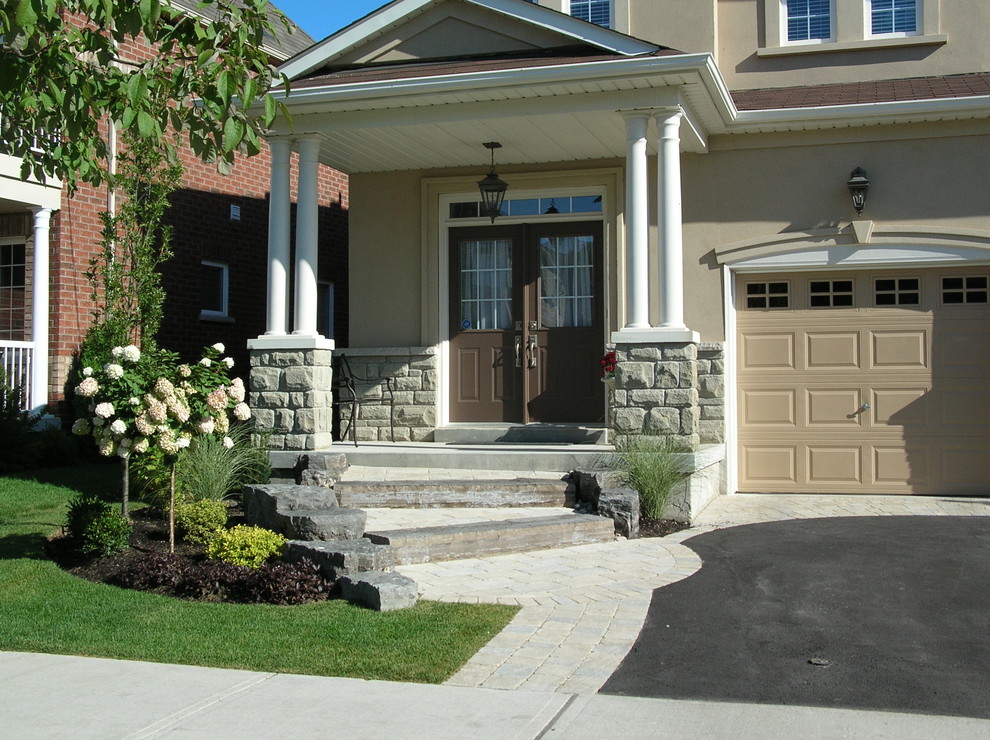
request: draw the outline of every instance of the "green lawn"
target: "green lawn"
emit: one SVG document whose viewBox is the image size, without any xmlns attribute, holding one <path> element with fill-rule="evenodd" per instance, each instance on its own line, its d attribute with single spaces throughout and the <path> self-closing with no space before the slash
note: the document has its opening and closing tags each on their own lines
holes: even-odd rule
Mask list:
<svg viewBox="0 0 990 740">
<path fill-rule="evenodd" d="M 382 614 L 339 601 L 291 607 L 194 603 L 97 584 L 70 576 L 42 556 L 44 538 L 64 524 L 66 503 L 79 491 L 98 491 L 114 502 L 120 474 L 114 465 L 36 471 L 30 478 L 0 477 L 0 650 L 69 654 L 291 673 L 437 683 L 446 679 L 513 618 L 517 607 L 422 602 L 409 610 Z"/>
</svg>

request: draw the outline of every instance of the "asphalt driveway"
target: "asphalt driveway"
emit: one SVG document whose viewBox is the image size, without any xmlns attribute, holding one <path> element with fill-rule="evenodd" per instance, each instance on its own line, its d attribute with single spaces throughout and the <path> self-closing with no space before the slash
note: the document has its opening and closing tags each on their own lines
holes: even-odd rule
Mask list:
<svg viewBox="0 0 990 740">
<path fill-rule="evenodd" d="M 634 647 L 600 692 L 606 694 L 872 709 L 990 718 L 990 517 L 919 517 L 859 517 L 799 520 L 726 528 L 694 537 L 684 542 L 701 556 L 705 566 L 690 578 L 655 591 L 646 623 Z"/>
</svg>

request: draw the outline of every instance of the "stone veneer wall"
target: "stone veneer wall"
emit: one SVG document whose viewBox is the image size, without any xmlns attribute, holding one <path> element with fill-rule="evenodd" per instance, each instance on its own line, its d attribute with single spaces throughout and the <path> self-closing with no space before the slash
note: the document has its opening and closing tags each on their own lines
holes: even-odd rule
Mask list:
<svg viewBox="0 0 990 740">
<path fill-rule="evenodd" d="M 610 425 L 618 434 L 668 434 L 680 438 L 692 449 L 697 449 L 700 444 L 721 443 L 724 439 L 724 357 L 721 343 L 664 343 L 655 345 L 641 344 L 618 344 L 615 349 L 618 363 L 610 408 Z"/>
<path fill-rule="evenodd" d="M 270 445 L 273 450 L 294 450 L 306 451 L 329 448 L 332 442 L 332 349 L 306 349 L 294 350 L 251 350 L 250 401 L 253 415 L 259 428 L 272 430 Z"/>
<path fill-rule="evenodd" d="M 697 367 L 700 415 L 699 427 L 700 443 L 705 444 L 722 444 L 725 440 L 725 374 L 724 345 L 720 342 L 703 342 L 698 345 L 698 358 Z"/>
<path fill-rule="evenodd" d="M 337 357 L 345 357 L 355 378 L 355 389 L 360 400 L 360 410 L 357 425 L 357 440 L 362 441 L 392 441 L 392 431 L 394 426 L 394 441 L 431 441 L 437 424 L 438 376 L 438 358 L 436 347 L 401 347 L 397 348 L 345 348 L 334 351 Z M 349 414 L 347 390 L 338 392 L 342 428 Z M 390 378 L 394 407 L 390 404 L 388 379 Z"/>
</svg>

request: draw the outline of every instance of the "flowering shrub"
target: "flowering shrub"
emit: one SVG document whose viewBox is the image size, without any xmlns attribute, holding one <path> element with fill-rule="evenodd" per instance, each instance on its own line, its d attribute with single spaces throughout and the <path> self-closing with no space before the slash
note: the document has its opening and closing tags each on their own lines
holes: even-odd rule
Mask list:
<svg viewBox="0 0 990 740">
<path fill-rule="evenodd" d="M 613 350 L 605 354 L 600 362 L 601 368 L 601 379 L 609 379 L 614 378 L 617 365 L 616 353 Z"/>
<path fill-rule="evenodd" d="M 166 352 L 142 354 L 136 346 L 116 347 L 111 352 L 112 360 L 98 369 L 87 367 L 82 370 L 83 379 L 75 388 L 76 395 L 88 401 L 89 417 L 77 419 L 71 431 L 80 436 L 92 435 L 102 455 L 126 458 L 133 454 L 141 454 L 156 446 L 168 457 L 174 457 L 198 435 L 216 434 L 224 437 L 223 444 L 231 447 L 233 443 L 227 435 L 230 427 L 229 412 L 240 421 L 250 419 L 251 412 L 245 401 L 246 392 L 242 379 L 227 377 L 234 360 L 224 356 L 225 347 L 218 343 L 204 349 L 202 361 L 194 365 L 178 364 L 174 354 Z"/>
</svg>

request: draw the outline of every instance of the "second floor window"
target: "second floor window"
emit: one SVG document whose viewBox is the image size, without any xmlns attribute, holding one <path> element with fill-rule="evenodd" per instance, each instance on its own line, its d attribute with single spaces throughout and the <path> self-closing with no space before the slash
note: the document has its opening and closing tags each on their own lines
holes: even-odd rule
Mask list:
<svg viewBox="0 0 990 740">
<path fill-rule="evenodd" d="M 911 34 L 918 32 L 917 5 L 917 0 L 871 0 L 871 12 L 872 34 L 877 35 L 900 33 Z"/>
<path fill-rule="evenodd" d="M 794 42 L 825 40 L 832 39 L 832 23 L 831 0 L 786 0 L 786 11 L 787 41 Z"/>
<path fill-rule="evenodd" d="M 570 14 L 574 17 L 605 27 L 611 27 L 611 0 L 571 0 L 570 5 Z"/>
</svg>

